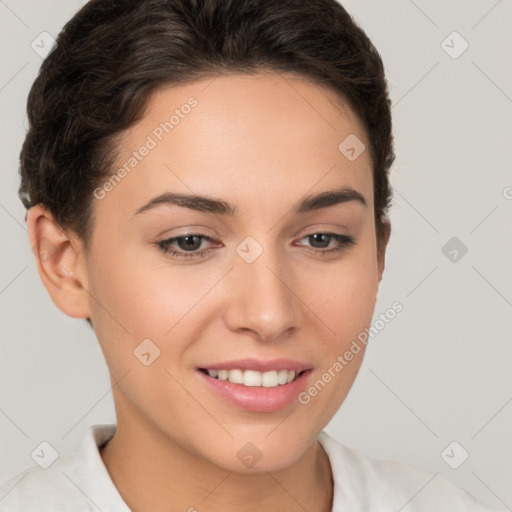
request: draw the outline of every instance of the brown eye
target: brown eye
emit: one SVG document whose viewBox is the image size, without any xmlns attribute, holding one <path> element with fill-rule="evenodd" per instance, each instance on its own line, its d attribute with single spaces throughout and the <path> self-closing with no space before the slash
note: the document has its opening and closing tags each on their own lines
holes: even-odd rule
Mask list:
<svg viewBox="0 0 512 512">
<path fill-rule="evenodd" d="M 311 243 L 311 246 L 315 254 L 331 254 L 345 249 L 349 246 L 355 244 L 355 241 L 353 237 L 346 235 L 322 232 L 320 233 L 313 233 L 302 238 L 302 240 L 309 239 Z M 327 249 L 330 245 L 333 239 L 336 243 L 335 247 Z"/>
<path fill-rule="evenodd" d="M 187 259 L 201 257 L 208 253 L 213 249 L 209 248 L 199 250 L 204 241 L 214 242 L 211 238 L 205 235 L 192 233 L 176 237 L 171 238 L 156 243 L 157 245 L 163 252 L 177 258 L 183 258 Z"/>
</svg>

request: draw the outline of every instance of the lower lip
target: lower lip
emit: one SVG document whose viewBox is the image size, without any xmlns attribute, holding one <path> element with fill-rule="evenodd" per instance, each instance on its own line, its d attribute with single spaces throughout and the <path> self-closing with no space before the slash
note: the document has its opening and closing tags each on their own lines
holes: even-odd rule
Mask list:
<svg viewBox="0 0 512 512">
<path fill-rule="evenodd" d="M 225 381 L 213 378 L 201 371 L 197 370 L 197 372 L 209 388 L 230 404 L 243 409 L 258 412 L 271 412 L 279 410 L 289 405 L 297 400 L 298 396 L 306 387 L 308 377 L 312 370 L 306 370 L 296 379 L 289 383 L 275 387 L 246 386 Z"/>
</svg>

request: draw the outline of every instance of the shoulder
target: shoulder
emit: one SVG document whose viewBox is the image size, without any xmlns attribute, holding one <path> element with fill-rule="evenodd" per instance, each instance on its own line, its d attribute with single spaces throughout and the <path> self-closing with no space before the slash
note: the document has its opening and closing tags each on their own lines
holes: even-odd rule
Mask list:
<svg viewBox="0 0 512 512">
<path fill-rule="evenodd" d="M 318 440 L 328 455 L 332 468 L 334 484 L 333 512 L 346 509 L 361 511 L 366 510 L 378 511 L 399 510 L 406 512 L 425 512 L 434 510 L 438 512 L 492 512 L 496 510 L 488 508 L 467 492 L 439 474 L 427 471 L 406 463 L 390 460 L 373 458 L 342 444 L 323 431 L 318 435 Z"/>
<path fill-rule="evenodd" d="M 78 488 L 73 484 L 72 477 L 68 479 L 68 473 L 73 474 L 73 466 L 75 466 L 75 453 L 60 456 L 47 470 L 35 465 L 19 473 L 11 478 L 0 486 L 0 512 L 33 512 L 47 510 L 50 505 L 55 511 L 64 510 L 65 506 L 73 505 L 78 512 L 90 509 L 79 506 L 83 499 Z"/>
<path fill-rule="evenodd" d="M 129 512 L 128 508 L 121 499 L 101 459 L 98 448 L 113 435 L 116 425 L 96 425 L 88 428 L 80 447 L 75 451 L 60 456 L 46 469 L 36 464 L 19 473 L 0 485 L 0 512 L 62 512 L 66 511 L 81 512 L 97 511 L 99 507 L 110 512 Z"/>
</svg>

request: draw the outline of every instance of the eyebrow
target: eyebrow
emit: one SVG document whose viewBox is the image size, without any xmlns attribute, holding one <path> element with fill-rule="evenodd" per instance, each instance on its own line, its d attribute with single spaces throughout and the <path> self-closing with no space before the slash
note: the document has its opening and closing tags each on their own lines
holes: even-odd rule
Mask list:
<svg viewBox="0 0 512 512">
<path fill-rule="evenodd" d="M 172 193 L 168 192 L 155 197 L 137 210 L 134 215 L 142 213 L 163 204 L 167 204 L 174 205 L 202 212 L 229 216 L 234 218 L 238 213 L 238 209 L 234 204 L 215 198 L 193 194 Z M 301 214 L 321 209 L 330 207 L 335 205 L 354 201 L 366 207 L 368 206 L 363 195 L 352 188 L 342 187 L 337 189 L 326 191 L 313 195 L 309 195 L 301 198 L 300 202 L 293 207 L 292 214 Z"/>
</svg>

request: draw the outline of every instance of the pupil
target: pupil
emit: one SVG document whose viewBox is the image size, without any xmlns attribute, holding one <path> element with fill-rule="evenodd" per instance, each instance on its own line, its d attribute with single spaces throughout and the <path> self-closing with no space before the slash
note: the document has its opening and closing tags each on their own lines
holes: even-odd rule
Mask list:
<svg viewBox="0 0 512 512">
<path fill-rule="evenodd" d="M 190 235 L 185 237 L 181 237 L 178 241 L 178 245 L 182 246 L 179 248 L 186 250 L 193 250 L 197 249 L 200 245 L 200 237 L 197 235 Z M 195 241 L 191 243 L 184 241 L 189 241 L 192 239 Z"/>
<path fill-rule="evenodd" d="M 321 233 L 320 234 L 316 234 L 312 235 L 313 239 L 314 242 L 318 242 L 320 237 L 325 237 L 325 239 L 320 239 L 320 244 L 324 247 L 329 246 L 330 236 L 329 234 Z"/>
</svg>

